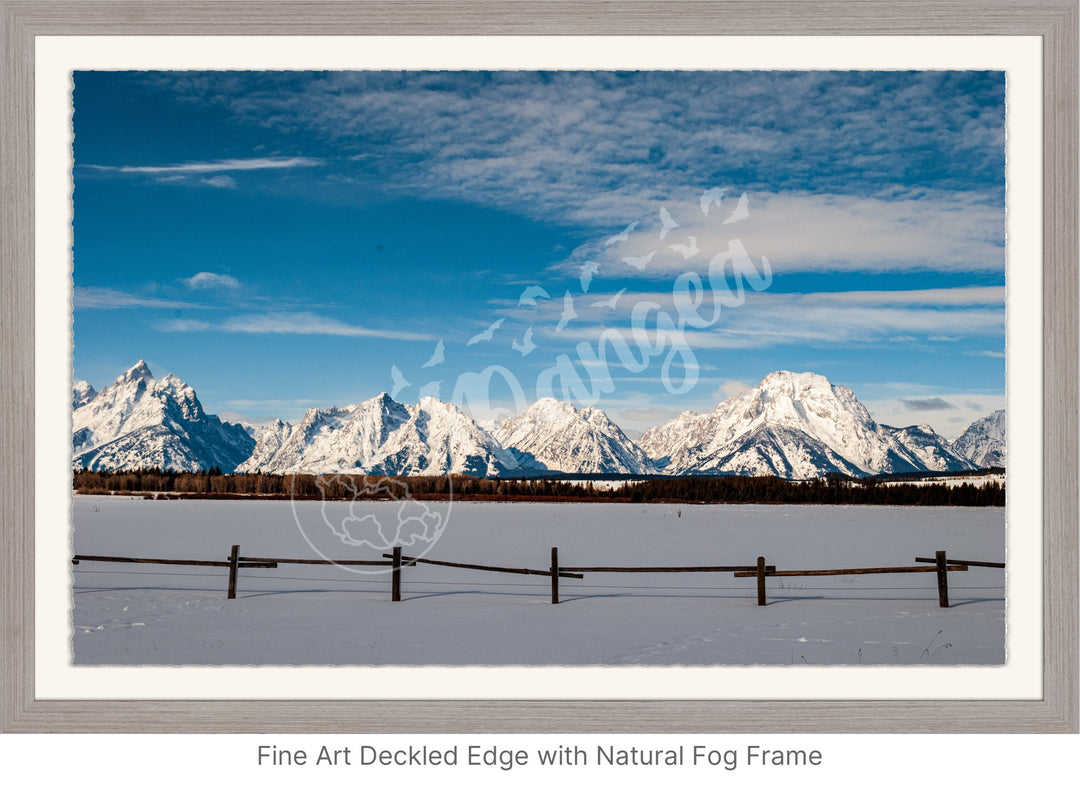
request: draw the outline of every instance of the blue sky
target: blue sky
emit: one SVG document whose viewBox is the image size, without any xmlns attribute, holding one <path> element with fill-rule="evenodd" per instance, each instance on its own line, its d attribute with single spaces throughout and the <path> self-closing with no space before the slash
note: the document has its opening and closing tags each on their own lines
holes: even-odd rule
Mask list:
<svg viewBox="0 0 1080 788">
<path fill-rule="evenodd" d="M 985 72 L 76 72 L 74 82 L 74 375 L 101 388 L 141 357 L 158 376 L 171 371 L 195 387 L 208 411 L 253 422 L 299 419 L 307 408 L 348 404 L 386 391 L 408 404 L 427 394 L 466 405 L 478 418 L 505 417 L 543 394 L 599 406 L 632 434 L 688 410 L 705 411 L 778 369 L 817 372 L 853 389 L 878 421 L 899 426 L 925 422 L 949 437 L 1005 402 L 1004 74 Z"/>
</svg>

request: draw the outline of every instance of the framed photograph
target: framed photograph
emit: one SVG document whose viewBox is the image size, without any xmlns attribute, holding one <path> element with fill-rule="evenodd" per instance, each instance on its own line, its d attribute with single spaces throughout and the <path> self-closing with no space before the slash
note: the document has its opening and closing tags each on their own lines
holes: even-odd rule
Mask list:
<svg viewBox="0 0 1080 788">
<path fill-rule="evenodd" d="M 1068 2 L 785 5 L 781 16 L 770 2 L 156 4 L 152 16 L 103 3 L 4 2 L 3 165 L 4 728 L 13 732 L 357 731 L 388 733 L 1077 732 L 1077 4 Z"/>
</svg>

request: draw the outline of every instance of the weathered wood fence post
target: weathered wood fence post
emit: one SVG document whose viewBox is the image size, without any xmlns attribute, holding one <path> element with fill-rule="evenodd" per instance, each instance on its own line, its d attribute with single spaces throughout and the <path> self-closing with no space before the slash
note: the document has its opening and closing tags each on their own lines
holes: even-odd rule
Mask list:
<svg viewBox="0 0 1080 788">
<path fill-rule="evenodd" d="M 936 556 L 937 580 L 939 595 L 939 606 L 945 608 L 949 607 L 948 584 L 948 567 L 945 551 L 936 551 L 935 556 Z"/>
<path fill-rule="evenodd" d="M 239 556 L 239 545 L 232 545 L 229 561 L 229 575 L 228 592 L 227 599 L 236 599 L 236 591 Z"/>
<path fill-rule="evenodd" d="M 551 564 L 550 568 L 551 580 L 551 604 L 559 604 L 559 572 L 558 551 L 558 547 L 551 547 Z"/>
<path fill-rule="evenodd" d="M 394 546 L 392 554 L 392 601 L 396 602 L 401 601 L 401 577 L 402 555 L 402 550 L 401 546 Z"/>
<path fill-rule="evenodd" d="M 764 557 L 760 556 L 757 559 L 757 593 L 759 606 L 766 606 L 766 583 L 765 576 L 766 566 Z"/>
</svg>

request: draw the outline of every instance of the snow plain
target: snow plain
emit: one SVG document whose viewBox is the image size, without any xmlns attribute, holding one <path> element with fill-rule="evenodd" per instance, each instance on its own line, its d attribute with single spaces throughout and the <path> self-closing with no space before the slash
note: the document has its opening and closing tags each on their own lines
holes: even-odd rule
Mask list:
<svg viewBox="0 0 1080 788">
<path fill-rule="evenodd" d="M 550 579 L 434 566 L 409 567 L 403 571 L 403 602 L 390 602 L 390 575 L 383 569 L 282 565 L 275 569 L 241 569 L 236 600 L 226 599 L 227 569 L 85 562 L 73 567 L 73 656 L 75 665 L 916 665 L 999 665 L 1005 662 L 1005 571 L 985 568 L 950 573 L 950 608 L 938 607 L 935 574 L 769 578 L 767 607 L 756 606 L 755 579 L 722 574 L 591 574 L 561 581 L 561 604 L 550 605 Z M 913 559 L 945 549 L 952 558 L 1005 561 L 1005 509 L 625 504 L 472 503 L 429 504 L 445 518 L 445 527 L 426 558 L 546 570 L 552 546 L 558 546 L 561 566 L 753 564 L 759 554 L 783 570 L 915 565 Z M 322 519 L 321 502 L 161 500 L 76 495 L 73 504 L 75 554 L 225 560 L 233 543 L 247 556 L 290 558 L 369 558 L 374 554 L 342 543 Z M 369 513 L 389 523 L 397 514 L 397 502 L 354 504 L 353 517 Z M 349 503 L 330 503 L 329 520 L 350 515 Z"/>
</svg>

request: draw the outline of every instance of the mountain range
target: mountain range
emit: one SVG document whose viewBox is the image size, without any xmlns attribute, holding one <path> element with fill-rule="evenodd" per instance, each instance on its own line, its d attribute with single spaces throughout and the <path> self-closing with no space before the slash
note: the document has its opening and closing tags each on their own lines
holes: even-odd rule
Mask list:
<svg viewBox="0 0 1080 788">
<path fill-rule="evenodd" d="M 154 467 L 188 471 L 218 467 L 224 472 L 305 473 L 358 473 L 382 475 L 439 475 L 455 473 L 494 477 L 553 474 L 775 475 L 792 480 L 838 473 L 854 476 L 923 471 L 959 471 L 1005 464 L 1005 413 L 1001 410 L 975 422 L 952 444 L 925 424 L 898 428 L 876 423 L 852 391 L 813 373 L 774 372 L 746 393 L 723 400 L 709 413 L 686 412 L 660 426 L 647 430 L 636 444 L 600 408 L 582 408 L 550 398 L 541 399 L 501 424 L 482 426 L 454 405 L 426 396 L 414 405 L 400 404 L 384 393 L 358 404 L 332 408 L 311 408 L 297 425 L 281 421 L 254 428 L 226 422 L 204 412 L 193 389 L 171 374 L 157 381 L 142 360 L 99 392 L 80 380 L 73 387 L 73 467 L 112 470 Z"/>
<path fill-rule="evenodd" d="M 684 413 L 662 426 L 645 431 L 639 444 L 665 473 L 675 475 L 776 475 L 785 478 L 810 478 L 837 473 L 856 476 L 923 471 L 960 471 L 976 467 L 968 459 L 957 454 L 945 439 L 925 425 L 900 429 L 876 423 L 849 388 L 833 385 L 822 375 L 781 371 L 766 376 L 756 388 L 722 401 L 711 413 Z"/>
<path fill-rule="evenodd" d="M 80 381 L 73 388 L 73 467 L 97 470 L 115 470 L 156 467 L 181 471 L 193 471 L 215 467 L 230 471 L 252 454 L 256 442 L 242 426 L 222 422 L 217 416 L 206 414 L 193 389 L 172 374 L 156 381 L 144 361 L 140 361 L 105 388 L 87 399 L 93 389 Z M 80 390 L 85 401 L 80 403 Z"/>
<path fill-rule="evenodd" d="M 361 403 L 340 408 L 310 409 L 296 426 L 278 420 L 257 433 L 258 441 L 251 455 L 235 469 L 239 472 L 285 473 L 297 470 L 317 474 L 348 472 L 384 475 L 441 475 L 451 473 L 484 476 L 503 476 L 518 469 L 518 463 L 498 441 L 458 408 L 430 397 L 424 397 L 416 405 L 404 406 L 384 393 Z"/>
</svg>

